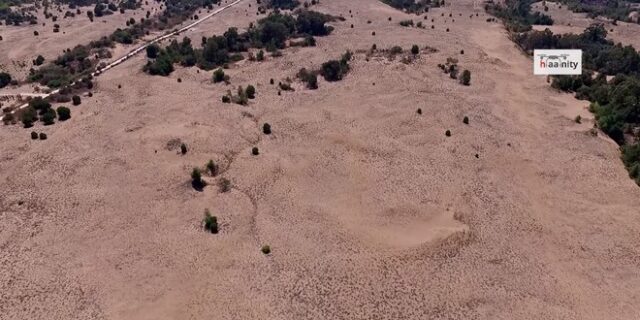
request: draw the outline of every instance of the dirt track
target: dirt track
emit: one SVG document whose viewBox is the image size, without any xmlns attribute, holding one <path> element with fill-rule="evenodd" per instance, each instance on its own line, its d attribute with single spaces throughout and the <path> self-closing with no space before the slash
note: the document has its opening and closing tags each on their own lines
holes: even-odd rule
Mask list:
<svg viewBox="0 0 640 320">
<path fill-rule="evenodd" d="M 72 108 L 72 120 L 33 130 L 49 134 L 47 141 L 30 141 L 29 131 L 14 125 L 0 128 L 0 172 L 0 314 L 7 319 L 579 319 L 635 319 L 639 311 L 640 190 L 627 176 L 615 144 L 603 136 L 593 137 L 585 103 L 550 89 L 544 78 L 532 77 L 530 60 L 509 41 L 501 24 L 487 22 L 484 13 L 465 0 L 430 12 L 426 30 L 400 27 L 398 21 L 411 17 L 372 0 L 323 0 L 317 10 L 346 16 L 330 37 L 318 38 L 318 48 L 287 48 L 283 57 L 262 62 L 243 61 L 229 70 L 232 85 L 211 84 L 211 73 L 179 68 L 169 77 L 149 77 L 140 70 L 145 58 L 138 55 L 100 77 L 93 97 Z M 313 67 L 346 51 L 368 50 L 375 42 L 380 49 L 400 45 L 407 50 L 414 43 L 439 49 L 434 53 L 425 53 L 412 65 L 357 53 L 350 74 L 340 83 L 321 83 L 316 92 L 295 84 L 296 91 L 279 94 L 269 81 L 293 77 L 300 67 Z M 210 158 L 221 164 L 234 187 L 230 193 L 219 193 L 215 185 L 196 193 L 188 182 L 192 167 L 203 166 Z M 246 25 L 256 16 L 245 15 L 246 2 L 192 32 Z M 257 85 L 257 99 L 247 107 L 222 103 L 219 98 L 227 91 L 246 84 Z M 471 87 L 462 86 L 437 69 L 448 57 L 456 57 L 472 74 Z M 221 235 L 203 233 L 200 224 L 205 207 L 220 218 Z M 186 156 L 166 146 L 176 138 L 190 146 Z M 259 130 L 265 121 L 273 126 L 273 135 L 264 137 Z M 259 251 L 267 243 L 274 251 L 267 257 Z M 571 121 L 579 112 L 586 119 L 581 125 Z M 260 156 L 250 155 L 252 146 L 260 147 Z"/>
<path fill-rule="evenodd" d="M 224 11 L 229 9 L 244 0 L 236 0 L 217 9 L 196 21 L 195 21 L 184 26 L 179 29 L 158 36 L 141 44 L 136 46 L 125 54 L 118 58 L 108 63 L 103 67 L 91 74 L 92 78 L 98 76 L 104 73 L 130 59 L 136 55 L 142 52 L 149 46 L 152 44 L 159 43 L 189 30 Z M 56 89 L 47 94 L 41 95 L 41 97 L 46 98 L 54 94 L 57 94 L 62 89 Z M 28 107 L 28 102 L 15 108 L 13 112 Z M 0 122 L 4 117 L 4 115 L 0 116 Z M 30 95 L 28 94 L 20 93 L 18 95 Z"/>
</svg>

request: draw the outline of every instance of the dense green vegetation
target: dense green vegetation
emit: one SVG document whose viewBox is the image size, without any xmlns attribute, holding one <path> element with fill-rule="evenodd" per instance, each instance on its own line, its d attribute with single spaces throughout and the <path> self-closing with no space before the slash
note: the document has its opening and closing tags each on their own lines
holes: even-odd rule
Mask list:
<svg viewBox="0 0 640 320">
<path fill-rule="evenodd" d="M 210 70 L 245 58 L 241 53 L 246 52 L 251 48 L 264 48 L 268 51 L 274 52 L 286 47 L 286 41 L 290 38 L 296 37 L 323 36 L 328 35 L 333 29 L 325 23 L 332 21 L 333 17 L 313 11 L 300 10 L 296 12 L 296 16 L 275 12 L 258 21 L 257 25 L 251 25 L 247 32 L 239 33 L 237 28 L 230 28 L 222 35 L 203 39 L 201 48 L 194 48 L 190 39 L 186 37 L 180 42 L 173 40 L 167 47 L 154 49 L 151 55 L 147 52 L 147 57 L 155 56 L 156 58 L 148 61 L 143 69 L 151 75 L 169 75 L 174 69 L 173 65 L 177 63 L 183 66 L 196 66 L 205 70 Z"/>
<path fill-rule="evenodd" d="M 610 0 L 598 2 L 598 1 L 565 0 L 564 0 L 557 0 L 558 2 L 567 6 L 571 11 L 581 13 L 587 13 L 587 17 L 594 18 L 601 15 L 615 20 L 624 21 L 629 21 L 629 13 L 632 11 L 629 6 L 631 3 L 639 1 L 630 1 Z"/>
<path fill-rule="evenodd" d="M 607 31 L 602 24 L 593 24 L 580 34 L 565 34 L 561 35 L 553 34 L 550 30 L 538 31 L 519 32 L 512 30 L 512 38 L 525 52 L 530 53 L 535 49 L 581 49 L 583 53 L 583 74 L 578 76 L 558 76 L 553 78 L 552 86 L 560 90 L 575 93 L 576 98 L 591 101 L 590 109 L 594 114 L 599 128 L 621 146 L 623 161 L 633 179 L 640 185 L 640 147 L 638 141 L 640 137 L 640 54 L 631 46 L 624 46 L 613 42 L 607 39 Z M 514 20 L 508 17 L 503 19 L 507 23 Z M 521 1 L 518 5 L 521 5 L 527 1 Z M 607 76 L 613 77 L 609 82 Z M 576 122 L 582 121 L 576 118 Z"/>
<path fill-rule="evenodd" d="M 384 3 L 397 9 L 415 13 L 427 12 L 430 9 L 428 8 L 444 6 L 445 2 L 444 0 L 380 0 Z"/>
<path fill-rule="evenodd" d="M 37 97 L 29 101 L 28 107 L 20 113 L 20 120 L 26 129 L 34 125 L 32 124 L 38 120 L 39 120 L 45 125 L 50 125 L 54 123 L 57 118 L 61 121 L 65 121 L 71 118 L 71 111 L 68 107 L 61 106 L 56 109 L 53 109 L 50 102 L 40 97 Z"/>
<path fill-rule="evenodd" d="M 547 15 L 538 12 L 532 13 L 530 7 L 534 0 L 506 0 L 504 5 L 496 4 L 492 2 L 487 3 L 485 7 L 486 11 L 495 16 L 503 20 L 504 23 L 508 30 L 516 32 L 522 32 L 531 30 L 532 25 L 553 25 L 553 19 Z"/>
<path fill-rule="evenodd" d="M 279 9 L 288 9 L 290 10 L 295 8 L 299 6 L 300 2 L 297 0 L 263 0 L 268 8 Z"/>
<path fill-rule="evenodd" d="M 27 22 L 31 24 L 37 23 L 37 19 L 36 16 L 29 12 L 27 9 L 23 8 L 12 9 L 11 6 L 16 6 L 21 4 L 21 2 L 16 0 L 0 0 L 0 21 L 4 21 L 4 24 L 9 25 L 14 25 L 18 26 L 22 24 Z"/>
</svg>

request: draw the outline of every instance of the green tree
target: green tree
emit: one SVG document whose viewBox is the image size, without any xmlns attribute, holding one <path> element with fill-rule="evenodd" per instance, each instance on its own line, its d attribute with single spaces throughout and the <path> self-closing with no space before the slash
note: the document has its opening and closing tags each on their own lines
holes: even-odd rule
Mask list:
<svg viewBox="0 0 640 320">
<path fill-rule="evenodd" d="M 248 85 L 245 92 L 246 94 L 249 99 L 253 99 L 255 98 L 256 90 L 254 86 L 252 85 Z"/>
<path fill-rule="evenodd" d="M 30 107 L 21 114 L 21 121 L 26 129 L 33 126 L 33 124 L 37 118 L 35 109 L 31 107 Z"/>
<path fill-rule="evenodd" d="M 148 58 L 152 59 L 156 59 L 161 49 L 160 48 L 157 44 L 152 44 L 146 47 L 146 54 Z"/>
<path fill-rule="evenodd" d="M 5 72 L 0 72 L 0 88 L 3 88 L 11 83 L 12 78 L 11 75 Z"/>
<path fill-rule="evenodd" d="M 56 110 L 58 117 L 58 118 L 60 121 L 64 121 L 70 119 L 71 117 L 71 111 L 69 108 L 62 106 L 61 106 L 56 109 Z"/>
<path fill-rule="evenodd" d="M 46 110 L 42 116 L 41 119 L 44 124 L 45 125 L 49 125 L 53 124 L 55 119 L 56 119 L 56 112 L 52 109 L 50 108 Z"/>
</svg>

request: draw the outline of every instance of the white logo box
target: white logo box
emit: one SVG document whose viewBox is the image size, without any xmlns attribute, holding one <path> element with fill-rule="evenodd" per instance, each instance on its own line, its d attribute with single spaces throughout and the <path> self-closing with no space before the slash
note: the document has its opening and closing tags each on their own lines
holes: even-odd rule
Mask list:
<svg viewBox="0 0 640 320">
<path fill-rule="evenodd" d="M 578 75 L 582 74 L 582 50 L 540 50 L 536 49 L 534 52 L 534 56 L 533 65 L 534 75 Z"/>
</svg>

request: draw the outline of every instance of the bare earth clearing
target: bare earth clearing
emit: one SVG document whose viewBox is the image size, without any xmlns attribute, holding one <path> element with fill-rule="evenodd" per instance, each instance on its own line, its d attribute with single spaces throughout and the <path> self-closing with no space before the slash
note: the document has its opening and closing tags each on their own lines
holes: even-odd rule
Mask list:
<svg viewBox="0 0 640 320">
<path fill-rule="evenodd" d="M 461 0 L 428 13 L 429 20 L 404 14 L 373 0 L 324 0 L 314 9 L 346 17 L 330 37 L 318 38 L 318 48 L 286 48 L 282 57 L 259 62 L 244 61 L 228 69 L 232 85 L 211 84 L 211 72 L 179 68 L 169 77 L 151 77 L 140 71 L 145 59 L 142 54 L 98 77 L 93 97 L 72 108 L 73 119 L 47 127 L 37 124 L 34 130 L 48 133 L 47 141 L 31 141 L 28 130 L 15 125 L 0 127 L 0 319 L 635 319 L 640 312 L 640 214 L 640 191 L 621 164 L 617 146 L 607 138 L 586 133 L 592 126 L 586 103 L 550 89 L 544 78 L 533 77 L 530 62 L 508 39 L 502 25 L 486 22 L 487 15 L 470 0 Z M 414 65 L 356 53 L 351 72 L 342 82 L 321 84 L 315 92 L 296 84 L 296 91 L 278 94 L 268 79 L 293 78 L 300 67 L 314 67 L 349 50 L 368 50 L 375 42 L 379 48 L 417 44 L 438 49 L 436 53 L 422 53 Z M 185 34 L 197 44 L 201 36 L 223 31 L 230 26 L 245 27 L 256 18 L 254 0 L 221 14 Z M 199 193 L 190 186 L 189 175 L 194 166 L 202 167 L 210 158 L 218 162 L 234 188 L 221 194 L 214 185 Z M 456 57 L 472 74 L 471 87 L 462 86 L 437 69 L 448 57 Z M 248 107 L 220 102 L 227 89 L 254 84 L 259 94 Z M 205 207 L 219 218 L 222 233 L 214 236 L 201 230 L 201 219 Z M 166 146 L 174 138 L 190 146 L 186 156 Z M 400 27 L 399 20 L 428 21 L 426 29 Z M 265 137 L 260 130 L 265 121 L 273 126 L 273 134 Z M 270 256 L 259 252 L 264 243 L 272 247 Z M 586 120 L 580 125 L 570 120 L 579 113 Z M 250 155 L 253 146 L 260 147 L 260 156 Z"/>
</svg>

